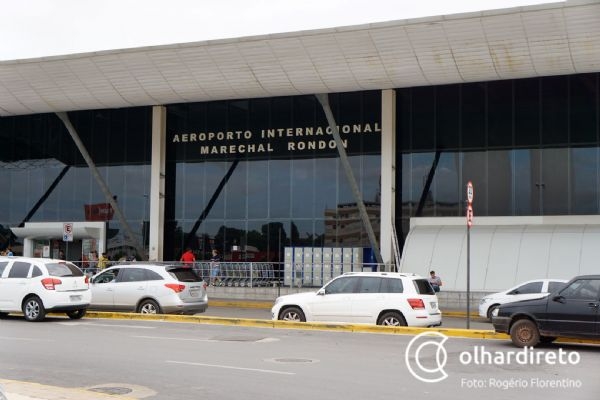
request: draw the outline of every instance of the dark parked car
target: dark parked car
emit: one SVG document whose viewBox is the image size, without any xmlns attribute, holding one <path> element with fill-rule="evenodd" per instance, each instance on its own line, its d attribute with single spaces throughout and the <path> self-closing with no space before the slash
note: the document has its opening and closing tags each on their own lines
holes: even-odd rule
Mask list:
<svg viewBox="0 0 600 400">
<path fill-rule="evenodd" d="M 600 339 L 600 275 L 587 275 L 573 278 L 561 289 L 543 298 L 531 300 L 526 300 L 502 305 L 492 314 L 492 321 L 496 331 L 510 334 L 513 343 L 520 347 L 532 347 L 542 343 L 550 343 L 559 337 L 590 339 Z"/>
</svg>

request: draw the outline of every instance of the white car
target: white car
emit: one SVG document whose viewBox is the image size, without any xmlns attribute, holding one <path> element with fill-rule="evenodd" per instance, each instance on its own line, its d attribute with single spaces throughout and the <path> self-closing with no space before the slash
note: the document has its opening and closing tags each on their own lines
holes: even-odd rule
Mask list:
<svg viewBox="0 0 600 400">
<path fill-rule="evenodd" d="M 316 292 L 310 292 L 287 295 L 277 298 L 272 309 L 272 320 L 279 320 L 309 322 L 318 321 L 327 322 L 358 323 L 397 326 L 440 326 L 442 321 L 442 314 L 438 307 L 438 299 L 433 289 L 426 279 L 413 274 L 382 272 L 349 273 L 336 277 Z"/>
<path fill-rule="evenodd" d="M 112 266 L 93 276 L 91 280 L 92 302 L 89 309 L 134 312 L 149 314 L 171 313 L 180 314 L 192 314 L 204 312 L 209 304 L 206 289 L 206 283 L 191 269 L 180 265 L 134 263 Z"/>
<path fill-rule="evenodd" d="M 71 319 L 78 319 L 84 316 L 91 300 L 91 292 L 89 288 L 89 280 L 78 267 L 67 261 L 39 258 L 17 257 L 0 257 L 0 317 L 13 312 L 22 312 L 27 321 L 40 321 L 44 319 L 47 312 L 65 312 Z"/>
<path fill-rule="evenodd" d="M 491 320 L 492 312 L 502 304 L 517 301 L 540 298 L 545 296 L 549 293 L 556 291 L 563 287 L 567 280 L 555 279 L 538 279 L 525 282 L 504 291 L 487 295 L 480 300 L 479 311 L 480 316 Z"/>
</svg>

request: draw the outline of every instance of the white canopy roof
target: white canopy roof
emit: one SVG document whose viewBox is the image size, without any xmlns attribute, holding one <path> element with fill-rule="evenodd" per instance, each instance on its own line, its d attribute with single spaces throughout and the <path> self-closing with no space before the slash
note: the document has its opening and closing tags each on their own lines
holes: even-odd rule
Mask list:
<svg viewBox="0 0 600 400">
<path fill-rule="evenodd" d="M 592 0 L 577 0 L 565 2 L 500 10 L 379 23 L 366 25 L 191 43 L 0 62 L 0 116 L 89 109 L 114 108 L 187 102 L 394 88 L 590 72 L 600 72 L 600 2 Z"/>
</svg>

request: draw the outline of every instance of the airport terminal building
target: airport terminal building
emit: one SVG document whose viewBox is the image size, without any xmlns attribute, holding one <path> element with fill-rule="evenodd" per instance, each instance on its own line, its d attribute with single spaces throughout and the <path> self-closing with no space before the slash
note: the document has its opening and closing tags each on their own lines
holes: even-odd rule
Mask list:
<svg viewBox="0 0 600 400">
<path fill-rule="evenodd" d="M 475 289 L 491 289 L 542 275 L 560 277 L 599 271 L 600 211 L 600 4 L 596 1 L 570 1 L 524 7 L 318 30 L 0 62 L 0 186 L 0 249 L 10 244 L 21 253 L 53 256 L 64 247 L 73 259 L 93 248 L 116 257 L 129 255 L 156 260 L 177 260 L 186 246 L 203 259 L 216 247 L 229 260 L 283 261 L 285 248 L 373 248 L 367 229 L 374 231 L 382 261 L 388 266 L 395 263 L 395 237 L 403 254 L 399 269 L 424 274 L 433 267 L 444 277 L 449 288 L 463 289 L 466 183 L 473 182 L 475 225 L 472 231 Z M 327 94 L 337 129 L 333 129 L 316 94 Z M 347 161 L 361 196 L 357 197 L 343 162 Z M 64 241 L 65 222 L 71 224 L 70 241 Z M 361 219 L 361 206 L 367 211 L 370 228 Z"/>
</svg>

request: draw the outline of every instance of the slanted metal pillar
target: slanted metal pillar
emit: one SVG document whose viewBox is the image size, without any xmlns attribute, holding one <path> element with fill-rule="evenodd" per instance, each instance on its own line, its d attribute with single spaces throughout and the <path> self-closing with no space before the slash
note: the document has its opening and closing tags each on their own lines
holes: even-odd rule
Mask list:
<svg viewBox="0 0 600 400">
<path fill-rule="evenodd" d="M 380 239 L 381 252 L 383 261 L 386 265 L 386 270 L 390 271 L 394 259 L 398 265 L 400 261 L 395 254 L 395 246 L 398 242 L 398 238 L 394 237 L 397 231 L 395 228 L 395 198 L 396 190 L 395 186 L 396 178 L 396 91 L 392 89 L 381 91 L 381 119 L 382 123 L 381 146 L 381 206 Z M 399 254 L 402 249 L 398 249 Z"/>
<path fill-rule="evenodd" d="M 367 232 L 368 237 L 378 263 L 382 264 L 383 262 L 375 235 L 363 201 L 361 192 L 355 179 L 342 141 L 338 129 L 337 124 L 331 110 L 328 99 L 328 94 L 317 94 L 315 95 L 321 104 L 331 130 L 339 153 L 341 163 L 352 190 L 364 226 Z"/>
<path fill-rule="evenodd" d="M 62 121 L 87 164 L 101 189 L 105 197 L 115 212 L 119 221 L 127 234 L 135 245 L 136 251 L 141 257 L 145 257 L 145 251 L 133 233 L 123 214 L 104 180 L 97 169 L 92 159 L 73 126 L 66 112 L 57 112 L 56 114 Z"/>
</svg>

